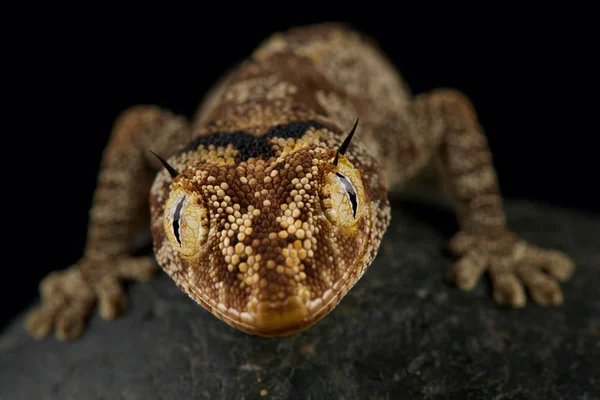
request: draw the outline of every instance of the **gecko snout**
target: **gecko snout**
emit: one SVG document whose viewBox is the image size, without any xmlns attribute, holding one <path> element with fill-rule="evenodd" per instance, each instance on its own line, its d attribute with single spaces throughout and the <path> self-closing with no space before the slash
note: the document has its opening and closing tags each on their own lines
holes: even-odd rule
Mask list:
<svg viewBox="0 0 600 400">
<path fill-rule="evenodd" d="M 250 323 L 252 333 L 264 336 L 285 336 L 307 328 L 315 323 L 328 313 L 343 296 L 343 280 L 336 281 L 333 286 L 323 292 L 318 292 L 316 287 L 311 287 L 306 281 L 296 282 L 293 286 L 281 285 L 287 281 L 285 271 L 281 274 L 272 269 L 255 285 L 255 289 L 262 291 L 260 295 L 249 300 L 245 314 L 249 317 L 245 322 Z M 287 275 L 292 276 L 293 269 L 289 269 Z M 311 270 L 313 266 L 309 265 L 306 270 Z"/>
<path fill-rule="evenodd" d="M 299 296 L 294 296 L 280 302 L 263 301 L 249 307 L 251 313 L 254 318 L 254 328 L 257 334 L 267 336 L 283 336 L 297 331 L 306 327 L 309 323 L 309 312 L 305 301 Z"/>
</svg>

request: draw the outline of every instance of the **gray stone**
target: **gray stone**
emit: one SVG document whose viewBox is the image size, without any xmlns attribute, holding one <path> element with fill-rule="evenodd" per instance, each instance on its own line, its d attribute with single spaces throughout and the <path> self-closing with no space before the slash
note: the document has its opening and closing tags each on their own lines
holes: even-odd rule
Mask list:
<svg viewBox="0 0 600 400">
<path fill-rule="evenodd" d="M 525 202 L 508 202 L 506 206 L 510 228 L 537 245 L 565 250 L 574 257 L 578 267 L 573 279 L 562 285 L 566 303 L 556 308 L 540 308 L 530 301 L 524 309 L 507 311 L 492 302 L 489 282 L 485 278 L 471 293 L 463 293 L 443 280 L 451 259 L 442 251 L 443 243 L 457 227 L 447 206 L 424 205 L 407 199 L 393 201 L 393 220 L 376 261 L 338 307 L 314 327 L 290 337 L 273 339 L 250 336 L 227 326 L 189 299 L 163 273 L 150 284 L 129 284 L 131 310 L 125 317 L 106 323 L 95 312 L 83 337 L 71 343 L 62 343 L 51 337 L 38 342 L 27 336 L 22 325 L 25 311 L 6 328 L 0 339 L 0 400 L 27 399 L 287 399 L 600 399 L 600 217 L 590 214 Z"/>
</svg>

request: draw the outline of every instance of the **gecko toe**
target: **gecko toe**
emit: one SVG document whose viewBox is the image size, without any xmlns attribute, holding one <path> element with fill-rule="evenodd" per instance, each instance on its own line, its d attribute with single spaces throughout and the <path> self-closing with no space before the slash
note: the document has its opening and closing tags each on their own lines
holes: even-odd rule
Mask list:
<svg viewBox="0 0 600 400">
<path fill-rule="evenodd" d="M 547 272 L 560 281 L 566 281 L 571 277 L 575 269 L 575 264 L 573 260 L 563 252 L 556 250 L 548 250 L 529 245 L 524 256 L 524 262 L 533 265 L 539 265 Z"/>
<path fill-rule="evenodd" d="M 540 306 L 554 306 L 562 304 L 563 300 L 563 295 L 559 285 L 556 280 L 542 272 L 537 268 L 527 264 L 522 264 L 517 267 L 517 273 L 528 289 L 530 295 L 534 302 Z"/>
<path fill-rule="evenodd" d="M 572 259 L 565 254 L 561 252 L 555 251 L 549 251 L 541 267 L 556 278 L 561 281 L 565 281 L 569 279 L 573 274 L 575 269 L 575 265 Z"/>
<path fill-rule="evenodd" d="M 479 280 L 486 267 L 487 259 L 477 252 L 472 251 L 458 260 L 450 269 L 448 276 L 449 280 L 455 283 L 457 287 L 463 290 L 468 291 L 472 290 Z"/>
<path fill-rule="evenodd" d="M 111 320 L 124 313 L 127 307 L 127 298 L 121 284 L 117 279 L 107 278 L 96 286 L 96 290 L 99 302 L 101 317 L 106 320 Z"/>
<path fill-rule="evenodd" d="M 43 305 L 36 307 L 28 313 L 25 323 L 25 326 L 30 335 L 36 339 L 43 339 L 51 332 L 57 312 Z"/>
<path fill-rule="evenodd" d="M 452 254 L 459 255 L 466 253 L 469 249 L 473 247 L 476 242 L 476 238 L 474 236 L 467 233 L 463 231 L 459 231 L 449 240 L 446 245 Z"/>
<path fill-rule="evenodd" d="M 73 339 L 79 337 L 82 333 L 84 329 L 86 317 L 89 315 L 89 311 L 84 311 L 73 307 L 67 308 L 57 316 L 56 321 L 55 335 L 57 339 L 64 341 Z"/>
<path fill-rule="evenodd" d="M 545 287 L 536 288 L 531 290 L 530 291 L 531 296 L 536 303 L 541 306 L 557 306 L 563 304 L 563 295 L 561 290 L 559 286 L 553 281 L 554 285 L 549 285 Z"/>
<path fill-rule="evenodd" d="M 491 278 L 493 286 L 493 296 L 496 303 L 512 308 L 521 308 L 525 306 L 526 302 L 526 298 L 523 286 L 519 281 L 515 275 L 511 273 L 504 272 L 502 273 L 491 273 Z"/>
</svg>

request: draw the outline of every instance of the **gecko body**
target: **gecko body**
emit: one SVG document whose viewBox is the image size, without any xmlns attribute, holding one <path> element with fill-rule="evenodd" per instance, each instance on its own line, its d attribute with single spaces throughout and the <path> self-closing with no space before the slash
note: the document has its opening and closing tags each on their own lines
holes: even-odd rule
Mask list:
<svg viewBox="0 0 600 400">
<path fill-rule="evenodd" d="M 487 143 L 467 97 L 448 88 L 413 96 L 398 71 L 371 38 L 338 24 L 319 24 L 278 33 L 265 40 L 246 61 L 222 78 L 204 99 L 192 121 L 155 106 L 138 106 L 125 111 L 115 124 L 103 158 L 91 213 L 86 250 L 78 265 L 52 273 L 39 285 L 43 303 L 30 313 L 26 324 L 33 337 L 43 337 L 54 329 L 58 338 L 67 339 L 79 336 L 95 303 L 99 303 L 101 316 L 110 320 L 125 311 L 127 304 L 121 281 L 125 279 L 149 280 L 157 269 L 154 257 L 131 257 L 132 239 L 148 211 L 156 261 L 184 293 L 226 323 L 248 333 L 269 336 L 287 335 L 308 328 L 329 313 L 358 281 L 375 258 L 390 219 L 388 192 L 410 182 L 426 170 L 435 169 L 454 202 L 460 229 L 448 244 L 459 257 L 449 270 L 449 277 L 460 289 L 471 290 L 486 270 L 490 274 L 496 303 L 519 308 L 526 303 L 524 285 L 538 305 L 556 305 L 564 301 L 557 281 L 568 279 L 574 268 L 572 261 L 560 251 L 541 249 L 520 239 L 506 227 L 501 197 Z"/>
</svg>

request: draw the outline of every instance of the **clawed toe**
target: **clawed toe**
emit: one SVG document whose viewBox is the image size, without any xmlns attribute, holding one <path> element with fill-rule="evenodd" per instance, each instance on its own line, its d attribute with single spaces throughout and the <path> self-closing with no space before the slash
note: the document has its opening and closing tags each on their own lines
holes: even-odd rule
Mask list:
<svg viewBox="0 0 600 400">
<path fill-rule="evenodd" d="M 515 275 L 511 273 L 503 273 L 499 274 L 493 274 L 491 275 L 493 287 L 493 296 L 496 303 L 512 308 L 521 308 L 525 306 L 526 302 L 526 298 L 523 287 Z"/>
<path fill-rule="evenodd" d="M 559 280 L 562 281 L 566 281 L 572 276 L 575 269 L 575 265 L 572 259 L 560 252 L 551 252 L 548 256 L 547 260 L 542 266 L 542 268 Z"/>
<path fill-rule="evenodd" d="M 524 256 L 523 261 L 531 265 L 535 265 L 539 266 L 558 280 L 565 281 L 571 277 L 575 269 L 575 264 L 573 260 L 563 252 L 555 250 L 548 250 L 542 249 L 532 246 L 528 246 Z"/>
<path fill-rule="evenodd" d="M 448 278 L 450 281 L 455 283 L 457 287 L 463 290 L 468 291 L 472 290 L 479 280 L 486 267 L 486 259 L 476 252 L 469 253 L 454 264 L 449 271 Z"/>
<path fill-rule="evenodd" d="M 559 285 L 555 279 L 545 274 L 537 268 L 529 265 L 519 265 L 517 269 L 518 274 L 527 287 L 530 295 L 535 303 L 541 306 L 554 306 L 562 304 L 563 300 L 563 295 Z"/>
<path fill-rule="evenodd" d="M 547 287 L 543 288 L 544 287 L 530 289 L 530 294 L 533 299 L 538 305 L 543 306 L 556 306 L 562 304 L 563 300 L 563 296 L 562 292 L 557 284 L 556 287 L 552 288 Z"/>
<path fill-rule="evenodd" d="M 80 336 L 84 329 L 86 313 L 79 312 L 67 309 L 58 315 L 56 321 L 56 327 L 55 331 L 56 337 L 60 340 L 69 340 Z"/>
<path fill-rule="evenodd" d="M 39 306 L 30 311 L 26 318 L 26 328 L 32 337 L 39 339 L 45 338 L 51 332 L 53 325 L 56 313 L 52 312 L 43 306 Z"/>
<path fill-rule="evenodd" d="M 473 236 L 468 234 L 463 231 L 459 231 L 448 241 L 446 245 L 452 254 L 459 255 L 466 253 L 476 242 L 476 238 Z"/>
<path fill-rule="evenodd" d="M 127 299 L 122 286 L 118 280 L 114 279 L 106 279 L 105 281 L 97 285 L 96 289 L 98 298 L 99 299 L 100 313 L 101 317 L 106 320 L 111 320 L 124 313 L 127 307 Z"/>
</svg>

